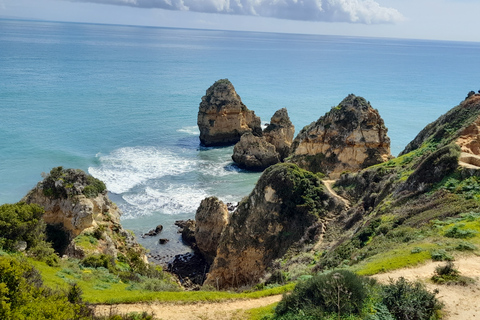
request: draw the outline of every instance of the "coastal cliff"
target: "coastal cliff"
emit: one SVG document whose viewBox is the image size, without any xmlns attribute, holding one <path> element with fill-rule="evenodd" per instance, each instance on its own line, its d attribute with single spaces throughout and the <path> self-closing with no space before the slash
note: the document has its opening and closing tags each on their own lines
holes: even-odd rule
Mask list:
<svg viewBox="0 0 480 320">
<path fill-rule="evenodd" d="M 244 105 L 231 82 L 227 79 L 222 79 L 215 82 L 211 87 L 207 89 L 205 96 L 203 96 L 199 108 L 197 122 L 200 132 L 200 141 L 203 146 L 217 146 L 232 145 L 239 141 L 241 136 L 245 133 L 250 132 L 259 137 L 262 133 L 260 118 L 255 115 L 254 111 L 250 110 Z"/>
<path fill-rule="evenodd" d="M 273 260 L 280 258 L 294 245 L 302 246 L 307 243 L 317 242 L 330 217 L 344 208 L 343 204 L 330 195 L 324 188 L 319 177 L 292 164 L 277 164 L 267 169 L 260 178 L 251 194 L 242 200 L 224 230 L 220 239 L 215 259 L 204 283 L 220 288 L 236 287 L 255 284 L 264 274 L 267 268 L 271 266 Z"/>
<path fill-rule="evenodd" d="M 390 149 L 390 140 L 387 135 L 387 129 L 377 110 L 372 108 L 369 102 L 363 98 L 350 94 L 339 105 L 333 108 L 318 120 L 303 128 L 294 140 L 291 149 L 288 161 L 294 163 L 307 170 L 324 173 L 332 178 L 338 178 L 343 171 L 355 172 L 372 165 L 384 162 L 391 158 Z"/>
<path fill-rule="evenodd" d="M 147 261 L 144 250 L 136 241 L 133 235 L 122 227 L 120 223 L 121 210 L 108 198 L 105 185 L 99 180 L 78 169 L 65 169 L 59 167 L 51 169 L 50 174 L 46 174 L 44 179 L 21 200 L 29 204 L 36 204 L 44 208 L 45 212 L 43 218 L 49 227 L 50 233 L 56 233 L 54 246 L 60 255 L 65 255 L 81 258 L 91 254 L 106 254 L 116 258 L 119 253 L 126 253 L 129 249 L 139 254 L 145 262 Z M 86 239 L 93 236 L 96 241 L 86 243 Z"/>
</svg>

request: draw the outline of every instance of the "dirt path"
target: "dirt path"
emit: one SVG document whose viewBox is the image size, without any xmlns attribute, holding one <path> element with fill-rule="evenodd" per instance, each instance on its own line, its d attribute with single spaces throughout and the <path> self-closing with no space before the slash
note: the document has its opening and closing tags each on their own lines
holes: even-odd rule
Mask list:
<svg viewBox="0 0 480 320">
<path fill-rule="evenodd" d="M 203 320 L 212 319 L 218 320 L 235 319 L 244 319 L 244 311 L 255 308 L 266 306 L 272 304 L 281 300 L 282 295 L 277 295 L 257 299 L 239 300 L 210 303 L 181 304 L 152 302 L 153 303 L 120 304 L 111 306 L 105 305 L 100 305 L 95 307 L 95 314 L 99 316 L 113 314 L 127 314 L 131 312 L 144 312 L 153 313 L 155 319 L 172 320 L 195 320 L 199 319 Z"/>
<path fill-rule="evenodd" d="M 346 199 L 337 194 L 332 188 L 332 186 L 335 182 L 337 180 L 322 180 L 322 181 L 326 188 L 329 193 L 330 193 L 336 198 L 344 203 L 347 209 L 350 208 L 350 202 Z"/>
<path fill-rule="evenodd" d="M 454 263 L 456 267 L 461 273 L 461 275 L 469 277 L 475 280 L 475 283 L 466 286 L 454 285 L 436 285 L 428 281 L 433 274 L 436 266 L 440 264 L 446 264 L 443 262 L 431 262 L 424 265 L 412 268 L 402 269 L 386 273 L 372 276 L 381 282 L 387 283 L 389 278 L 395 279 L 402 277 L 408 280 L 418 280 L 424 283 L 431 292 L 435 289 L 440 290 L 437 296 L 445 305 L 444 310 L 446 314 L 443 320 L 463 320 L 480 319 L 480 257 L 476 256 L 469 257 L 457 259 Z"/>
</svg>

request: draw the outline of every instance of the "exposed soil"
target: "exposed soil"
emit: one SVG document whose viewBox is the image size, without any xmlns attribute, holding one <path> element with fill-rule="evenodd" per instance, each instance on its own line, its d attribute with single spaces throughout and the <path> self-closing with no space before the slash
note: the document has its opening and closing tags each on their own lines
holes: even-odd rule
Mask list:
<svg viewBox="0 0 480 320">
<path fill-rule="evenodd" d="M 436 266 L 445 264 L 445 262 L 430 262 L 424 265 L 412 268 L 401 269 L 386 273 L 373 276 L 379 281 L 386 283 L 391 279 L 396 279 L 403 277 L 408 280 L 417 280 L 423 282 L 431 292 L 436 289 L 440 292 L 437 296 L 445 305 L 444 310 L 445 313 L 444 320 L 465 320 L 480 319 L 480 257 L 476 256 L 461 258 L 454 261 L 455 267 L 460 271 L 462 275 L 472 279 L 476 282 L 467 286 L 455 285 L 437 285 L 429 281 L 433 274 Z"/>
<path fill-rule="evenodd" d="M 245 310 L 266 306 L 272 304 L 281 300 L 282 295 L 276 295 L 257 299 L 238 300 L 209 303 L 196 303 L 192 304 L 170 303 L 161 303 L 157 302 L 147 303 L 121 304 L 110 306 L 104 305 L 100 305 L 95 308 L 95 315 L 127 314 L 131 312 L 147 312 L 154 315 L 154 319 L 173 320 L 195 320 L 199 319 L 204 320 L 210 319 L 215 320 L 238 319 L 245 319 Z"/>
<path fill-rule="evenodd" d="M 401 269 L 372 276 L 382 283 L 388 283 L 389 279 L 396 279 L 403 277 L 408 280 L 417 280 L 423 282 L 431 292 L 436 289 L 440 292 L 437 296 L 445 304 L 443 320 L 453 320 L 480 319 L 480 256 L 471 256 L 458 259 L 454 262 L 461 275 L 466 276 L 476 281 L 466 286 L 456 285 L 436 285 L 429 280 L 433 274 L 436 266 L 445 262 L 430 262 L 417 267 Z M 154 302 L 150 303 L 120 304 L 111 306 L 103 305 L 96 306 L 95 311 L 96 315 L 123 314 L 146 311 L 154 314 L 155 319 L 174 320 L 185 320 L 232 319 L 237 320 L 245 318 L 245 311 L 251 309 L 269 305 L 281 300 L 282 294 L 273 296 L 256 299 L 227 301 L 211 303 L 197 303 L 191 304 Z"/>
</svg>

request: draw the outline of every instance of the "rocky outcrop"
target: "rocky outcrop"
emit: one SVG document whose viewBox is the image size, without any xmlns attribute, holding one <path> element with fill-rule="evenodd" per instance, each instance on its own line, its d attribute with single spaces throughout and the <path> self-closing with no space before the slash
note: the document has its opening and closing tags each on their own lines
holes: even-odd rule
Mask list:
<svg viewBox="0 0 480 320">
<path fill-rule="evenodd" d="M 332 197 L 327 193 L 318 177 L 314 174 L 301 169 L 293 164 L 277 164 L 267 169 L 260 178 L 251 194 L 242 201 L 235 212 L 231 214 L 230 221 L 222 234 L 215 259 L 206 280 L 206 284 L 219 288 L 238 287 L 244 285 L 250 285 L 257 282 L 271 264 L 273 260 L 282 257 L 294 244 L 313 242 L 317 241 L 328 220 L 327 216 L 343 209 L 343 204 Z"/>
<path fill-rule="evenodd" d="M 195 237 L 198 250 L 203 254 L 209 263 L 211 264 L 216 255 L 217 249 L 221 235 L 228 222 L 229 216 L 227 205 L 216 197 L 208 197 L 202 201 L 196 213 L 195 220 Z"/>
<path fill-rule="evenodd" d="M 267 142 L 264 137 L 257 137 L 250 133 L 246 133 L 241 138 L 239 142 L 235 145 L 232 157 L 233 161 L 241 168 L 242 168 L 254 171 L 262 171 L 266 168 L 281 161 L 274 145 Z"/>
<path fill-rule="evenodd" d="M 254 111 L 249 110 L 242 102 L 240 97 L 236 92 L 231 82 L 226 79 L 222 79 L 215 82 L 211 87 L 207 89 L 206 94 L 202 99 L 199 108 L 197 123 L 200 131 L 200 141 L 203 146 L 215 146 L 232 145 L 239 141 L 241 136 L 245 133 L 250 132 L 256 135 L 261 135 L 262 133 L 260 118 L 255 115 Z"/>
<path fill-rule="evenodd" d="M 270 123 L 263 132 L 263 136 L 259 137 L 252 134 L 247 133 L 242 136 L 239 142 L 235 145 L 232 157 L 233 161 L 236 162 L 239 167 L 254 171 L 262 171 L 270 166 L 283 161 L 288 154 L 292 143 L 295 129 L 288 116 L 287 110 L 284 108 L 277 111 L 272 117 Z"/>
<path fill-rule="evenodd" d="M 45 211 L 43 219 L 51 227 L 50 229 L 59 234 L 64 234 L 63 238 L 57 238 L 57 240 L 64 243 L 54 244 L 54 247 L 63 248 L 59 253 L 82 258 L 87 254 L 102 253 L 116 257 L 118 253 L 130 250 L 138 252 L 145 261 L 144 249 L 140 247 L 131 233 L 121 227 L 120 220 L 121 210 L 108 198 L 105 186 L 101 181 L 80 170 L 58 167 L 51 170 L 40 183 L 24 197 L 23 201 L 29 204 L 36 204 L 42 206 Z M 88 242 L 85 246 L 81 238 L 89 238 L 90 236 L 97 240 Z"/>
<path fill-rule="evenodd" d="M 290 161 L 305 169 L 315 172 L 321 172 L 335 178 L 339 177 L 342 172 L 347 171 L 354 172 L 367 167 L 387 161 L 391 158 L 390 149 L 390 140 L 387 135 L 387 129 L 377 110 L 372 108 L 369 102 L 362 98 L 351 94 L 342 101 L 338 106 L 333 108 L 318 120 L 302 129 L 292 144 Z"/>
<path fill-rule="evenodd" d="M 275 148 L 279 156 L 280 161 L 283 161 L 289 154 L 291 145 L 293 141 L 295 130 L 295 128 L 289 118 L 288 113 L 286 108 L 283 108 L 276 111 L 272 117 L 269 125 L 264 129 L 263 134 L 267 142 L 275 146 Z"/>
</svg>

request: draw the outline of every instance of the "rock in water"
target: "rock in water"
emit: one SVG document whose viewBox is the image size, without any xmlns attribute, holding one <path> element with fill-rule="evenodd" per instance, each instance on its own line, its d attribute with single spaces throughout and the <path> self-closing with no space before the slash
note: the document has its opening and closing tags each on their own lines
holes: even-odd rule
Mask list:
<svg viewBox="0 0 480 320">
<path fill-rule="evenodd" d="M 203 200 L 197 210 L 195 218 L 196 223 L 195 232 L 195 237 L 198 249 L 205 257 L 210 264 L 216 256 L 218 244 L 223 231 L 228 222 L 229 215 L 227 205 L 216 197 L 208 197 Z"/>
<path fill-rule="evenodd" d="M 78 169 L 65 169 L 58 167 L 51 170 L 40 183 L 21 200 L 29 204 L 36 204 L 44 207 L 45 213 L 43 218 L 50 230 L 56 233 L 55 237 L 59 243 L 53 243 L 54 247 L 62 249 L 58 253 L 81 258 L 89 254 L 103 253 L 116 257 L 119 252 L 126 253 L 127 249 L 138 253 L 140 258 L 147 262 L 144 250 L 136 241 L 133 235 L 122 227 L 120 223 L 121 210 L 108 198 L 105 185 L 99 180 Z M 76 241 L 76 238 L 83 236 L 87 238 L 92 236 L 96 238 L 96 244 L 89 243 L 85 246 L 81 246 L 85 241 Z"/>
<path fill-rule="evenodd" d="M 316 121 L 302 129 L 293 142 L 289 161 L 295 163 L 305 169 L 315 172 L 321 172 L 328 175 L 332 178 L 338 178 L 343 171 L 355 172 L 370 166 L 387 161 L 392 157 L 390 153 L 390 140 L 387 135 L 387 129 L 377 110 L 372 108 L 369 102 L 363 98 L 350 94 L 338 106 L 333 108 L 323 116 Z"/>
<path fill-rule="evenodd" d="M 339 203 L 324 190 L 323 185 L 317 175 L 299 168 L 295 164 L 282 164 L 273 165 L 263 173 L 251 194 L 241 201 L 236 211 L 232 213 L 230 220 L 221 236 L 216 256 L 207 276 L 206 284 L 220 288 L 237 287 L 254 284 L 263 276 L 266 268 L 270 266 L 273 260 L 280 258 L 296 243 L 302 242 L 307 243 L 316 241 L 327 219 L 327 215 L 336 210 L 343 208 L 343 204 Z M 319 227 L 312 231 L 314 225 Z"/>
<path fill-rule="evenodd" d="M 200 131 L 200 141 L 203 146 L 215 146 L 232 145 L 239 141 L 241 136 L 247 131 L 260 136 L 262 133 L 260 118 L 255 115 L 254 111 L 249 110 L 242 102 L 240 97 L 236 92 L 231 82 L 227 79 L 222 79 L 215 82 L 211 87 L 207 89 L 206 94 L 202 99 L 199 108 L 197 123 Z"/>
<path fill-rule="evenodd" d="M 295 129 L 288 116 L 287 110 L 284 108 L 277 111 L 272 117 L 270 123 L 263 133 L 263 137 L 254 136 L 253 134 L 247 133 L 242 136 L 239 142 L 235 145 L 232 157 L 233 161 L 237 163 L 239 167 L 255 171 L 262 171 L 268 167 L 277 163 L 282 162 L 284 158 L 288 155 L 292 142 Z"/>
<path fill-rule="evenodd" d="M 289 118 L 288 113 L 286 107 L 276 111 L 272 117 L 270 123 L 267 127 L 263 132 L 264 137 L 267 142 L 275 146 L 276 151 L 278 152 L 280 161 L 282 161 L 288 156 L 295 132 L 295 128 Z"/>
<path fill-rule="evenodd" d="M 281 161 L 274 145 L 266 141 L 264 137 L 257 137 L 250 133 L 245 133 L 241 138 L 239 142 L 235 145 L 232 157 L 233 161 L 236 162 L 239 167 L 254 171 L 262 171 L 268 167 Z"/>
</svg>

